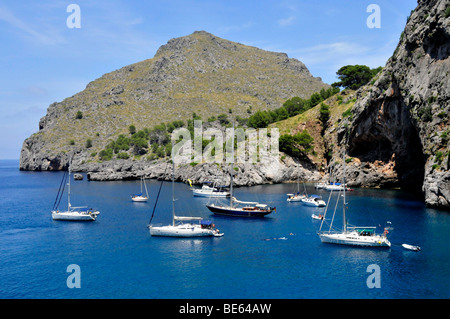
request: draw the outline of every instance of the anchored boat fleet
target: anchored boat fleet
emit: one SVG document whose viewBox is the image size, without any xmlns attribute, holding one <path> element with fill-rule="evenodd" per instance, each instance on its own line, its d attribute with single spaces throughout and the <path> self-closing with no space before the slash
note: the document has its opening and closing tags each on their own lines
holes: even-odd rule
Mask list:
<svg viewBox="0 0 450 319">
<path fill-rule="evenodd" d="M 324 243 L 365 247 L 390 247 L 392 243 L 386 238 L 392 228 L 389 221 L 382 234 L 375 234 L 376 226 L 349 226 L 346 217 L 347 204 L 348 205 L 345 185 L 337 191 L 330 189 L 328 204 L 318 195 L 308 195 L 304 185 L 304 192 L 300 193 L 299 188 L 296 193 L 288 194 L 287 202 L 298 202 L 306 206 L 323 207 L 324 211 L 318 215 L 312 214 L 312 219 L 321 221 L 319 229 L 317 233 L 320 239 Z M 276 207 L 261 203 L 237 200 L 233 195 L 233 174 L 231 174 L 231 187 L 217 186 L 212 182 L 205 182 L 201 188 L 191 188 L 194 198 L 199 196 L 210 198 L 206 206 L 213 214 L 235 217 L 263 217 L 276 211 Z M 151 224 L 158 202 L 159 192 L 156 200 L 151 219 L 148 225 L 150 236 L 177 237 L 221 237 L 225 234 L 219 231 L 213 223 L 198 216 L 185 216 L 175 212 L 174 176 L 175 164 L 172 160 L 172 223 L 164 226 Z M 53 220 L 78 221 L 95 221 L 100 212 L 96 210 L 71 206 L 71 185 L 70 181 L 71 173 L 70 169 L 64 173 L 52 211 Z M 342 199 L 342 229 L 338 230 L 334 228 L 333 222 L 337 212 L 337 202 L 333 212 L 329 211 L 329 202 L 334 192 L 338 202 Z M 144 179 L 141 179 L 141 193 L 130 196 L 133 202 L 147 202 L 149 198 L 148 192 Z M 67 210 L 58 210 L 65 188 L 67 181 L 67 196 L 68 206 Z M 403 244 L 404 249 L 419 251 L 421 247 Z"/>
<path fill-rule="evenodd" d="M 345 182 L 345 159 L 344 162 L 344 180 L 342 184 L 316 184 L 316 188 L 322 188 L 331 191 L 329 197 L 328 204 L 334 192 L 337 193 L 337 200 L 331 219 L 327 216 L 332 213 L 328 211 L 329 205 L 318 195 L 308 195 L 304 185 L 304 192 L 300 193 L 299 185 L 297 182 L 297 193 L 288 194 L 287 202 L 300 202 L 307 206 L 324 207 L 324 212 L 318 215 L 312 214 L 312 219 L 321 221 L 319 229 L 317 233 L 322 243 L 366 247 L 392 247 L 387 237 L 391 228 L 389 220 L 382 234 L 375 234 L 376 226 L 350 226 L 347 221 L 346 210 L 348 204 L 346 194 L 347 188 Z M 213 214 L 235 217 L 263 217 L 277 211 L 276 207 L 263 203 L 237 200 L 233 195 L 233 163 L 231 163 L 230 178 L 230 187 L 218 186 L 211 182 L 204 183 L 201 189 L 191 187 L 194 196 L 207 197 L 211 200 L 205 205 Z M 188 216 L 176 213 L 175 208 L 174 180 L 175 164 L 174 158 L 172 158 L 172 223 L 164 226 L 152 224 L 162 186 L 162 180 L 156 198 L 148 228 L 151 236 L 178 237 L 221 237 L 225 234 L 220 232 L 212 222 L 205 220 L 199 216 Z M 52 215 L 53 220 L 76 221 L 95 221 L 101 212 L 85 207 L 71 207 L 71 172 L 70 168 L 64 174 L 53 206 Z M 141 193 L 130 196 L 133 202 L 147 202 L 149 198 L 145 180 L 141 177 Z M 333 224 L 340 198 L 342 201 L 342 229 L 335 229 Z M 66 211 L 60 211 L 59 207 L 68 178 L 67 197 L 68 207 Z M 406 244 L 402 244 L 405 249 L 420 251 L 420 247 Z M 211 202 L 212 198 L 216 201 Z M 143 192 L 145 188 L 145 196 Z"/>
</svg>

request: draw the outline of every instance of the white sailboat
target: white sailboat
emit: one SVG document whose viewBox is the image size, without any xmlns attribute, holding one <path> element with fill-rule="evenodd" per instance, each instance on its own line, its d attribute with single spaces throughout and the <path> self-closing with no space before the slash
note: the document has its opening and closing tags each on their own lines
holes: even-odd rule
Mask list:
<svg viewBox="0 0 450 319">
<path fill-rule="evenodd" d="M 292 193 L 286 194 L 288 196 L 287 201 L 290 202 L 297 202 L 302 201 L 302 199 L 306 198 L 306 196 L 303 192 L 302 195 L 299 190 L 299 181 L 297 181 L 297 191 L 296 193 Z M 305 191 L 306 193 L 306 188 Z"/>
<path fill-rule="evenodd" d="M 141 191 L 139 194 L 135 194 L 131 195 L 131 197 L 132 201 L 137 202 L 147 202 L 149 197 L 148 195 L 148 191 L 145 182 L 144 177 L 141 177 Z M 146 195 L 144 197 L 143 192 L 143 187 L 144 185 Z"/>
<path fill-rule="evenodd" d="M 68 174 L 64 174 L 54 205 L 52 212 L 52 220 L 77 221 L 95 221 L 100 212 L 86 207 L 88 206 L 72 207 L 70 200 L 71 188 L 71 176 L 70 165 L 69 167 Z M 64 192 L 65 181 L 68 177 L 68 206 L 67 211 L 59 211 L 59 205 L 62 196 Z"/>
<path fill-rule="evenodd" d="M 151 236 L 178 237 L 220 237 L 224 235 L 209 221 L 203 221 L 201 217 L 182 217 L 173 215 L 173 224 L 165 226 L 150 226 L 150 232 Z M 198 221 L 198 223 L 176 223 L 182 221 Z"/>
<path fill-rule="evenodd" d="M 346 217 L 346 207 L 347 203 L 345 193 L 345 186 L 342 191 L 343 193 L 343 229 L 340 231 L 332 231 L 332 227 L 336 211 L 337 205 L 341 196 L 341 189 L 338 193 L 338 197 L 330 226 L 328 231 L 322 231 L 326 215 L 326 211 L 318 232 L 319 237 L 323 243 L 330 243 L 335 244 L 356 246 L 365 247 L 390 247 L 391 244 L 387 237 L 389 227 L 386 227 L 383 234 L 376 234 L 375 231 L 376 227 L 371 226 L 365 227 L 348 227 Z M 345 184 L 345 159 L 344 161 L 344 186 Z"/>
<path fill-rule="evenodd" d="M 174 151 L 172 153 L 172 225 L 162 226 L 153 226 L 150 221 L 148 228 L 151 236 L 180 237 L 220 237 L 224 235 L 209 221 L 204 221 L 202 217 L 175 216 L 174 179 L 174 173 L 175 167 L 173 155 Z M 197 223 L 186 222 L 188 221 L 197 221 Z M 172 144 L 172 149 L 173 151 L 173 142 Z"/>
</svg>

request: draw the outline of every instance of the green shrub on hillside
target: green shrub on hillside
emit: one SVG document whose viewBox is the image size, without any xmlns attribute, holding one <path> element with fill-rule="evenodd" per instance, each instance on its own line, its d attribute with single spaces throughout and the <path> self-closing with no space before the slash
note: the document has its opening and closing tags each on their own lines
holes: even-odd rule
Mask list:
<svg viewBox="0 0 450 319">
<path fill-rule="evenodd" d="M 319 113 L 320 113 L 319 118 L 322 123 L 322 136 L 328 125 L 328 121 L 330 117 L 330 113 L 329 106 L 324 103 L 321 103 Z"/>
<path fill-rule="evenodd" d="M 303 99 L 299 97 L 294 97 L 285 101 L 283 105 L 279 108 L 274 110 L 262 111 L 258 111 L 252 115 L 248 118 L 247 125 L 254 128 L 265 128 L 270 124 L 279 121 L 292 117 L 305 112 L 315 106 L 319 103 L 335 94 L 339 93 L 339 88 L 334 88 L 332 87 L 327 90 L 323 89 L 319 92 L 317 92 L 311 95 L 310 99 Z"/>
<path fill-rule="evenodd" d="M 299 159 L 303 159 L 307 158 L 307 154 L 309 154 L 313 149 L 314 140 L 305 129 L 303 132 L 294 135 L 284 134 L 280 136 L 279 141 L 279 150 L 291 156 Z"/>
<path fill-rule="evenodd" d="M 83 113 L 81 111 L 77 111 L 75 118 L 78 119 L 82 119 L 83 117 Z"/>
<path fill-rule="evenodd" d="M 349 88 L 350 89 L 355 90 L 368 83 L 376 74 L 382 70 L 382 67 L 372 69 L 367 66 L 363 65 L 347 65 L 340 68 L 336 73 L 340 81 L 332 84 L 333 87 L 342 87 L 345 89 Z"/>
</svg>

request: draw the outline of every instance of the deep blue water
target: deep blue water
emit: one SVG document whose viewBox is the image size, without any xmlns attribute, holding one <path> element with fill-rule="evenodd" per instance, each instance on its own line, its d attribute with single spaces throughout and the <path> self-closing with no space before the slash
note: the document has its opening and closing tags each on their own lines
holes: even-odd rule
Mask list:
<svg viewBox="0 0 450 319">
<path fill-rule="evenodd" d="M 295 191 L 296 186 L 292 184 L 266 185 L 237 189 L 236 196 L 243 200 L 255 200 L 276 205 L 278 211 L 261 219 L 243 219 L 214 216 L 204 206 L 208 199 L 194 198 L 187 184 L 176 183 L 176 211 L 211 219 L 226 236 L 220 238 L 182 239 L 150 237 L 147 227 L 159 185 L 159 181 L 146 181 L 151 198 L 148 203 L 132 203 L 128 195 L 139 190 L 139 181 L 105 182 L 73 181 L 72 186 L 72 205 L 87 205 L 99 209 L 101 213 L 95 222 L 73 222 L 53 221 L 50 214 L 63 172 L 22 172 L 18 170 L 18 161 L 2 160 L 0 166 L 0 298 L 264 298 L 450 298 L 450 213 L 426 208 L 420 200 L 401 191 L 357 189 L 348 194 L 348 218 L 351 225 L 383 225 L 388 219 L 394 228 L 389 237 L 393 245 L 390 249 L 373 249 L 344 247 L 321 243 L 316 233 L 320 222 L 311 219 L 311 213 L 318 213 L 317 209 L 286 202 L 286 194 Z M 153 223 L 169 224 L 171 216 L 171 183 L 164 183 Z M 81 288 L 68 289 L 66 281 L 70 273 L 66 272 L 69 264 L 78 264 L 81 270 Z M 380 268 L 381 288 L 368 289 L 366 281 L 370 274 L 366 267 L 376 263 Z M 422 252 L 407 251 L 401 247 L 402 242 L 422 246 Z M 307 185 L 308 192 L 321 194 L 328 200 L 327 191 L 314 191 L 312 185 Z M 66 206 L 65 197 L 60 205 Z"/>
</svg>

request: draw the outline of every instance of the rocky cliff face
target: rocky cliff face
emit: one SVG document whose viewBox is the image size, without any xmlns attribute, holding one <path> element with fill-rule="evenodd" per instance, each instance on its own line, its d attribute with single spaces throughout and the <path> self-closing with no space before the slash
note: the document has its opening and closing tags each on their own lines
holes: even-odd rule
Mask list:
<svg viewBox="0 0 450 319">
<path fill-rule="evenodd" d="M 150 128 L 157 124 L 190 119 L 193 112 L 205 119 L 223 113 L 227 115 L 231 109 L 234 116 L 248 117 L 248 115 L 257 111 L 277 108 L 287 99 L 296 96 L 307 98 L 313 93 L 329 86 L 317 78 L 313 77 L 303 63 L 284 54 L 267 51 L 222 39 L 204 31 L 199 31 L 187 36 L 170 40 L 167 44 L 160 47 L 154 58 L 127 66 L 107 74 L 87 85 L 86 89 L 58 103 L 54 103 L 49 106 L 46 115 L 39 121 L 39 132 L 25 140 L 21 153 L 20 168 L 24 170 L 58 170 L 67 168 L 68 159 L 73 157 L 76 162 L 97 160 L 90 155 L 99 151 L 112 140 L 116 139 L 119 134 L 127 133 L 128 126 L 135 125 L 137 129 Z M 90 138 L 92 146 L 86 148 L 86 142 Z"/>
<path fill-rule="evenodd" d="M 359 97 L 353 109 L 353 119 L 347 122 L 347 128 L 342 124 L 338 133 L 339 143 L 347 149 L 348 156 L 356 159 L 348 164 L 348 178 L 353 185 L 366 186 L 373 186 L 375 172 L 375 182 L 379 185 L 397 186 L 424 194 L 426 204 L 432 206 L 450 208 L 450 149 L 449 145 L 450 135 L 450 57 L 450 4 L 448 0 L 419 0 L 418 6 L 410 16 L 397 48 L 374 83 L 357 91 Z"/>
</svg>

